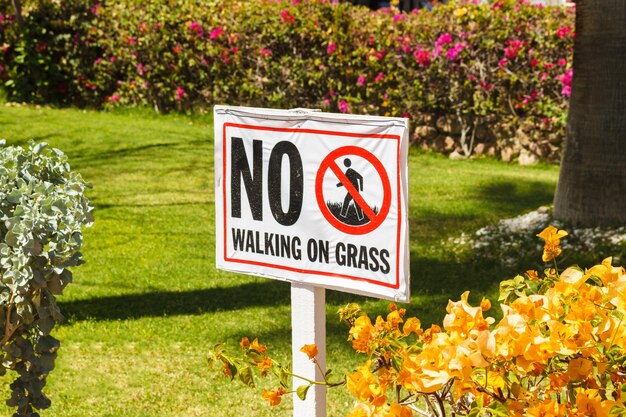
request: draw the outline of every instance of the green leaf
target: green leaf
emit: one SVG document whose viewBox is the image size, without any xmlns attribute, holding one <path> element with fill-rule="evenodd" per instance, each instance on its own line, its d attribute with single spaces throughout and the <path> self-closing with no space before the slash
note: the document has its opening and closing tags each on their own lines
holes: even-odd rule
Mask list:
<svg viewBox="0 0 626 417">
<path fill-rule="evenodd" d="M 304 401 L 306 398 L 307 393 L 309 389 L 311 386 L 311 384 L 307 384 L 309 385 L 302 385 L 298 387 L 296 391 L 297 395 L 300 399 Z"/>
<path fill-rule="evenodd" d="M 288 370 L 283 367 L 281 367 L 278 375 L 279 381 L 279 382 L 283 388 L 287 388 L 289 387 L 289 383 L 290 375 L 288 371 Z"/>
<path fill-rule="evenodd" d="M 254 375 L 251 367 L 248 366 L 239 370 L 239 377 L 241 381 L 242 382 L 246 385 L 252 388 L 255 388 Z"/>
<path fill-rule="evenodd" d="M 492 417 L 509 417 L 509 415 L 508 411 L 505 406 L 501 402 L 497 401 L 493 401 L 488 407 L 489 410 Z"/>
</svg>

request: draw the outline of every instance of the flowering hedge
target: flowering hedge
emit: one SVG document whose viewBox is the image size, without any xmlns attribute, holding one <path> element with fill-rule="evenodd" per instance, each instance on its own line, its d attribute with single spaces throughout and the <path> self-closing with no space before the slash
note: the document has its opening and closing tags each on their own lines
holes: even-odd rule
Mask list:
<svg viewBox="0 0 626 417">
<path fill-rule="evenodd" d="M 555 260 L 561 253 L 560 242 L 568 233 L 550 225 L 537 235 L 544 240 L 543 261 L 550 265 L 542 272 L 532 270 L 500 283 L 500 321 L 484 315 L 491 309 L 491 302 L 484 298 L 477 307 L 468 302 L 469 292 L 463 293 L 459 301 L 448 301 L 442 327 L 435 325 L 423 330 L 419 318 L 406 318 L 406 311 L 391 304 L 389 314 L 373 321 L 353 303 L 340 311 L 341 317 L 350 325 L 349 338 L 355 351 L 366 355 L 365 362 L 352 373 L 346 375 L 343 381 L 358 403 L 348 417 L 472 416 L 591 417 L 626 416 L 626 322 L 626 271 L 621 267 L 613 267 L 610 257 L 588 269 L 572 266 L 560 272 Z M 231 359 L 220 345 L 211 355 L 211 359 L 223 361 L 226 375 L 241 377 L 251 365 L 265 375 L 273 371 L 280 377 L 287 372 L 267 357 L 266 348 L 255 339 L 254 343 L 242 343 L 246 358 L 243 362 Z M 273 391 L 264 390 L 263 397 L 276 406 L 288 388 L 285 378 L 278 378 L 282 386 Z M 314 360 L 318 350 L 308 344 L 301 350 Z M 298 394 L 306 394 L 306 384 L 297 389 Z M 341 385 L 325 381 L 316 381 L 329 385 Z"/>
<path fill-rule="evenodd" d="M 147 105 L 162 111 L 205 109 L 216 103 L 277 107 L 315 107 L 334 111 L 411 117 L 417 126 L 415 138 L 426 145 L 466 154 L 505 150 L 512 142 L 541 158 L 558 158 L 571 79 L 571 56 L 573 32 L 572 12 L 562 8 L 544 8 L 530 5 L 526 0 L 500 0 L 487 5 L 452 2 L 428 12 L 406 14 L 387 9 L 373 12 L 365 8 L 322 0 L 276 0 L 161 2 L 70 0 L 61 3 L 48 0 L 26 3 L 21 35 L 9 0 L 0 0 L 0 72 L 10 99 L 96 106 Z"/>
</svg>

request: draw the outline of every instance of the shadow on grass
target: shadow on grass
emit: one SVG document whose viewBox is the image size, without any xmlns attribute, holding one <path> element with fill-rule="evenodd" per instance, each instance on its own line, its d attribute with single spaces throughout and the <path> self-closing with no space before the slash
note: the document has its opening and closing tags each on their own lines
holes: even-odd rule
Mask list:
<svg viewBox="0 0 626 417">
<path fill-rule="evenodd" d="M 261 283 L 249 283 L 237 286 L 224 288 L 211 288 L 180 292 L 172 291 L 163 291 L 102 297 L 58 303 L 63 313 L 70 321 L 89 320 L 116 320 L 137 319 L 143 317 L 156 317 L 180 315 L 193 315 L 221 311 L 228 311 L 257 306 L 275 306 L 288 304 L 290 299 L 290 288 L 288 284 L 281 282 L 269 280 Z"/>
<path fill-rule="evenodd" d="M 498 282 L 511 277 L 519 271 L 511 271 L 466 257 L 461 260 L 441 245 L 441 241 L 462 231 L 469 233 L 489 222 L 491 218 L 501 218 L 519 214 L 550 202 L 552 198 L 553 187 L 550 183 L 499 181 L 474 190 L 480 200 L 482 211 L 476 214 L 454 214 L 423 212 L 411 217 L 411 239 L 422 240 L 419 246 L 426 251 L 420 253 L 414 249 L 411 254 L 411 293 L 417 296 L 432 297 L 434 303 L 441 304 L 442 299 L 458 299 L 462 292 L 469 289 L 475 297 L 481 297 L 493 290 Z M 59 303 L 62 311 L 71 320 L 119 320 L 178 315 L 191 315 L 222 311 L 232 311 L 249 307 L 281 306 L 290 304 L 290 284 L 269 280 L 261 282 L 248 283 L 232 287 L 203 289 L 183 292 L 169 291 L 122 295 L 64 302 Z M 327 302 L 336 305 L 354 302 L 362 303 L 371 299 L 337 291 L 328 291 Z M 426 322 L 437 320 L 439 312 L 428 311 L 430 300 L 422 306 L 416 305 L 424 302 L 419 300 L 415 305 L 410 307 L 417 314 L 427 315 Z M 382 310 L 374 314 L 383 314 Z"/>
<path fill-rule="evenodd" d="M 499 181 L 491 183 L 478 189 L 478 196 L 493 212 L 511 215 L 519 214 L 520 210 L 525 211 L 535 209 L 543 205 L 551 204 L 553 199 L 555 188 L 553 184 L 537 181 Z"/>
</svg>

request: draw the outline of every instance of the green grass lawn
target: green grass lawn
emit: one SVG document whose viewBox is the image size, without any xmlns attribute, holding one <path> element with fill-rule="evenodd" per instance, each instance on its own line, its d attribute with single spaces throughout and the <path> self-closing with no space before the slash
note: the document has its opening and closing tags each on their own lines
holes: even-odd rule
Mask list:
<svg viewBox="0 0 626 417">
<path fill-rule="evenodd" d="M 94 185 L 88 196 L 95 206 L 95 225 L 84 233 L 84 256 L 88 263 L 75 269 L 74 281 L 59 300 L 67 321 L 54 331 L 62 343 L 56 368 L 50 376 L 46 390 L 53 403 L 42 415 L 59 417 L 152 416 L 291 416 L 289 401 L 271 411 L 259 394 L 206 370 L 207 349 L 219 342 L 227 342 L 235 352 L 242 336 L 259 337 L 280 360 L 290 360 L 290 292 L 288 283 L 216 271 L 214 254 L 213 131 L 210 117 L 157 116 L 146 112 L 103 113 L 66 110 L 2 107 L 0 111 L 0 134 L 10 145 L 27 143 L 29 139 L 44 141 L 67 152 L 73 169 Z M 495 296 L 498 282 L 516 273 L 482 265 L 480 270 L 469 259 L 458 259 L 440 243 L 450 238 L 551 202 L 559 167 L 552 166 L 520 167 L 489 160 L 451 161 L 443 157 L 411 151 L 409 159 L 412 298 L 408 314 L 419 316 L 425 325 L 442 320 L 448 298 L 457 299 L 464 290 L 472 289 L 472 300 Z M 387 302 L 330 291 L 327 295 L 328 366 L 340 373 L 352 369 L 361 359 L 351 352 L 346 328 L 338 323 L 336 308 L 352 300 L 361 303 L 373 314 L 385 312 Z M 352 399 L 341 389 L 329 393 L 329 416 L 344 415 L 351 407 Z M 0 415 L 9 415 L 9 410 L 1 405 Z M 0 380 L 5 393 L 8 377 Z"/>
</svg>

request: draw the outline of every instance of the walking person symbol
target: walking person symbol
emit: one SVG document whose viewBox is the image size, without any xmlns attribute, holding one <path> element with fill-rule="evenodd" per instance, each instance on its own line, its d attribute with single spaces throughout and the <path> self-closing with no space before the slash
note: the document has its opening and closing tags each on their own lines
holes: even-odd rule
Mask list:
<svg viewBox="0 0 626 417">
<path fill-rule="evenodd" d="M 363 191 L 363 178 L 358 172 L 351 168 L 351 161 L 349 158 L 345 158 L 343 162 L 346 168 L 348 168 L 345 173 L 346 176 L 350 182 L 357 191 Z M 341 216 L 346 218 L 348 213 L 351 202 L 354 205 L 359 222 L 364 218 L 364 214 L 362 209 L 354 200 L 350 192 L 346 192 L 346 194 L 341 211 Z M 343 185 L 341 182 L 337 183 L 337 187 L 342 187 Z"/>
</svg>

